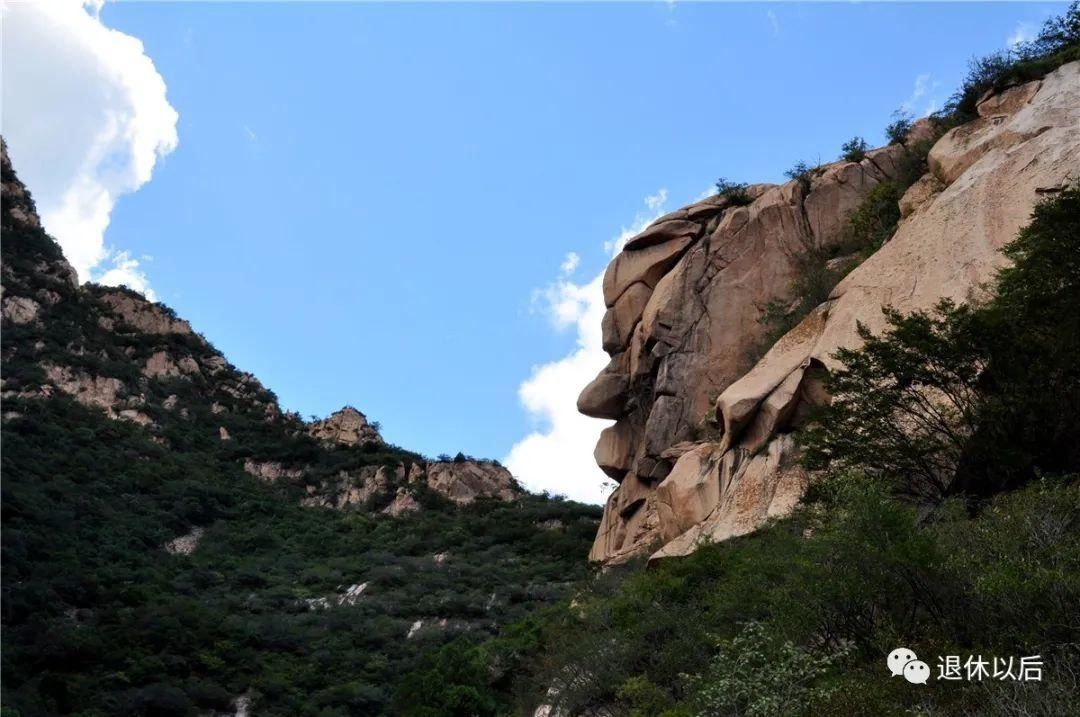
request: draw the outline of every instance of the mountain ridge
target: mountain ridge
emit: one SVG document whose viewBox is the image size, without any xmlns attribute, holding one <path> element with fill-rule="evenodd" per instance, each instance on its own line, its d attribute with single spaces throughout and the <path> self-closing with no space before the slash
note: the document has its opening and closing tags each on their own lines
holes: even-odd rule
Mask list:
<svg viewBox="0 0 1080 717">
<path fill-rule="evenodd" d="M 384 442 L 376 425 L 351 406 L 313 422 L 281 409 L 275 396 L 257 378 L 236 368 L 174 311 L 127 289 L 78 283 L 77 276 L 42 226 L 30 193 L 19 181 L 2 146 L 2 294 L 3 568 L 4 715 L 290 715 L 389 714 L 397 683 L 430 650 L 457 639 L 480 640 L 562 598 L 587 570 L 582 559 L 599 517 L 598 508 L 527 493 L 499 463 L 464 456 L 429 458 Z"/>
</svg>

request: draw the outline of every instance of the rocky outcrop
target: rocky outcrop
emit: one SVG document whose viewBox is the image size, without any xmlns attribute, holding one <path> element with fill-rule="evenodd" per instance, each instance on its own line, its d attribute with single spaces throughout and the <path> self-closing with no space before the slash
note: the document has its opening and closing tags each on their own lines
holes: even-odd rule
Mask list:
<svg viewBox="0 0 1080 717">
<path fill-rule="evenodd" d="M 97 297 L 108 310 L 111 315 L 102 317 L 102 326 L 108 330 L 118 328 L 137 331 L 142 333 L 162 335 L 173 334 L 189 335 L 193 333 L 188 322 L 177 318 L 171 310 L 158 303 L 152 302 L 130 290 L 110 287 L 98 289 Z"/>
<path fill-rule="evenodd" d="M 45 365 L 46 378 L 60 391 L 71 396 L 81 404 L 103 409 L 110 415 L 115 415 L 117 409 L 127 403 L 125 396 L 127 392 L 126 386 L 119 379 L 93 375 L 61 366 Z"/>
<path fill-rule="evenodd" d="M 822 374 L 834 366 L 833 354 L 839 347 L 857 345 L 856 321 L 880 331 L 884 324 L 881 307 L 889 304 L 904 312 L 928 308 L 943 297 L 964 300 L 990 278 L 1003 259 L 998 250 L 1018 232 L 1041 194 L 1057 190 L 1080 177 L 1080 64 L 1072 63 L 1037 81 L 985 98 L 979 105 L 980 119 L 949 131 L 929 151 L 930 172 L 911 187 L 900 203 L 903 218 L 893 238 L 839 283 L 827 301 L 778 342 L 754 366 L 746 365 L 753 346 L 762 339 L 759 307 L 771 300 L 791 301 L 790 285 L 799 257 L 811 249 L 835 246 L 847 214 L 875 184 L 896 177 L 904 149 L 897 145 L 869 152 L 863 162 L 831 164 L 807 180 L 757 189 L 753 203 L 733 208 L 716 197 L 662 218 L 626 244 L 609 268 L 604 286 L 608 312 L 604 322 L 605 347 L 612 355 L 611 364 L 580 395 L 581 412 L 617 421 L 603 432 L 595 451 L 598 465 L 621 484 L 609 499 L 591 559 L 608 563 L 655 549 L 657 556 L 683 554 L 703 539 L 718 540 L 744 533 L 794 506 L 806 483 L 790 432 L 797 430 L 809 407 L 824 400 Z M 715 411 L 718 439 L 688 451 L 671 448 L 691 438 L 710 411 Z M 622 298 L 634 286 L 644 287 L 621 307 Z"/>
<path fill-rule="evenodd" d="M 201 540 L 204 533 L 204 528 L 200 527 L 196 527 L 192 531 L 165 544 L 164 548 L 167 553 L 177 555 L 189 555 L 193 553 Z"/>
<path fill-rule="evenodd" d="M 402 515 L 420 510 L 420 504 L 407 489 L 403 487 L 398 489 L 393 500 L 383 509 L 383 513 L 392 517 L 398 517 Z"/>
<path fill-rule="evenodd" d="M 459 505 L 469 504 L 481 496 L 504 501 L 512 501 L 520 497 L 521 491 L 508 470 L 499 464 L 469 460 L 463 461 L 435 462 L 427 465 L 425 480 L 431 489 Z"/>
<path fill-rule="evenodd" d="M 612 263 L 605 276 L 604 348 L 613 356 L 607 368 L 580 394 L 579 409 L 587 415 L 617 420 L 601 436 L 594 453 L 599 466 L 621 485 L 610 499 L 592 559 L 606 560 L 639 552 L 660 536 L 654 490 L 673 468 L 674 459 L 664 453 L 674 445 L 694 437 L 694 431 L 721 391 L 746 371 L 748 357 L 765 333 L 758 320 L 760 306 L 775 298 L 791 301 L 790 288 L 801 256 L 814 249 L 827 249 L 840 241 L 841 219 L 874 185 L 894 177 L 904 148 L 896 146 L 873 151 L 861 162 L 829 165 L 803 181 L 750 187 L 748 205 L 734 205 L 725 197 L 713 197 L 662 218 L 630 241 Z"/>
<path fill-rule="evenodd" d="M 29 191 L 17 177 L 9 157 L 6 141 L 0 136 L 0 204 L 2 208 L 0 219 L 5 242 L 12 241 L 9 232 L 23 230 L 40 231 L 42 227 L 35 203 Z M 44 257 L 40 255 L 32 268 L 41 280 L 38 284 L 51 285 L 69 291 L 79 286 L 76 272 L 63 256 L 58 247 L 53 247 L 51 251 L 47 250 Z M 5 290 L 21 283 L 14 270 L 5 260 L 2 272 Z M 58 296 L 53 290 L 44 289 L 54 296 Z M 55 304 L 55 299 L 47 302 Z"/>
<path fill-rule="evenodd" d="M 5 224 L 9 221 L 38 228 L 42 225 L 34 202 L 29 192 L 22 183 L 18 180 L 10 161 L 6 141 L 0 138 L 0 195 L 3 201 Z"/>
<path fill-rule="evenodd" d="M 354 472 L 344 471 L 339 472 L 336 480 L 319 486 L 308 486 L 309 497 L 304 499 L 304 504 L 343 509 L 349 506 L 363 505 L 372 499 L 388 492 L 405 481 L 406 471 L 404 465 L 395 467 L 385 466 L 365 466 Z"/>
<path fill-rule="evenodd" d="M 334 479 L 307 486 L 308 495 L 304 500 L 304 504 L 339 509 L 376 503 L 384 496 L 393 495 L 393 500 L 382 509 L 385 514 L 396 515 L 420 509 L 420 505 L 413 494 L 420 484 L 459 505 L 467 505 L 480 498 L 491 498 L 504 501 L 518 500 L 522 493 L 510 473 L 499 464 L 473 460 L 460 461 L 416 462 L 394 466 L 365 466 L 356 471 L 341 471 Z M 274 480 L 281 477 L 296 478 L 303 473 L 288 474 L 277 464 L 248 462 L 244 465 L 246 470 L 265 479 Z"/>
<path fill-rule="evenodd" d="M 243 466 L 245 472 L 266 482 L 274 482 L 283 479 L 294 480 L 303 476 L 303 468 L 287 468 L 277 461 L 258 461 L 251 459 L 246 459 Z"/>
<path fill-rule="evenodd" d="M 148 358 L 142 370 L 143 375 L 150 378 L 171 377 L 185 375 L 191 375 L 199 373 L 200 369 L 197 361 L 191 357 L 186 356 L 176 361 L 165 351 L 157 351 Z"/>
<path fill-rule="evenodd" d="M 334 607 L 353 606 L 359 602 L 368 586 L 369 582 L 364 582 L 346 586 L 342 585 L 337 586 L 338 592 L 333 595 L 313 598 L 307 598 L 302 601 L 303 605 L 309 610 L 326 610 Z"/>
<path fill-rule="evenodd" d="M 20 296 L 4 297 L 0 312 L 3 318 L 8 320 L 15 324 L 19 325 L 28 323 L 36 319 L 40 306 L 38 302 L 31 298 Z"/>
<path fill-rule="evenodd" d="M 376 426 L 368 422 L 365 415 L 351 406 L 346 406 L 325 419 L 311 423 L 308 428 L 309 434 L 315 438 L 326 443 L 350 446 L 383 442 Z"/>
</svg>

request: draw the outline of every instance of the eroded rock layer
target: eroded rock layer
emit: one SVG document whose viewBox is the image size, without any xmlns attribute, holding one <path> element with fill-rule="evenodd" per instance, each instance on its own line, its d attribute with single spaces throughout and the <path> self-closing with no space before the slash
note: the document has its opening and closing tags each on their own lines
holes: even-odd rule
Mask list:
<svg viewBox="0 0 1080 717">
<path fill-rule="evenodd" d="M 880 307 L 889 304 L 904 312 L 928 308 L 943 297 L 964 301 L 991 277 L 1003 260 L 998 250 L 1014 236 L 1041 195 L 1056 191 L 1080 177 L 1080 63 L 1070 63 L 1042 79 L 987 97 L 979 104 L 979 119 L 945 133 L 928 153 L 930 172 L 913 184 L 900 201 L 901 222 L 892 239 L 837 285 L 828 299 L 752 364 L 751 355 L 764 336 L 760 310 L 768 301 L 793 302 L 791 285 L 801 258 L 811 251 L 838 247 L 848 215 L 875 185 L 900 176 L 906 149 L 897 144 L 869 152 L 861 162 L 834 162 L 809 176 L 777 186 L 750 186 L 747 205 L 735 206 L 725 197 L 710 198 L 661 218 L 629 241 L 605 274 L 604 347 L 612 357 L 608 367 L 580 394 L 579 409 L 585 414 L 617 421 L 601 435 L 594 454 L 601 468 L 621 484 L 609 499 L 590 559 L 610 563 L 653 550 L 658 557 L 688 553 L 703 539 L 718 540 L 747 532 L 795 505 L 806 484 L 792 436 L 809 406 L 827 400 L 821 381 L 839 347 L 857 345 L 856 321 L 879 331 L 885 322 Z M 717 438 L 701 442 L 698 429 L 714 410 Z"/>
</svg>

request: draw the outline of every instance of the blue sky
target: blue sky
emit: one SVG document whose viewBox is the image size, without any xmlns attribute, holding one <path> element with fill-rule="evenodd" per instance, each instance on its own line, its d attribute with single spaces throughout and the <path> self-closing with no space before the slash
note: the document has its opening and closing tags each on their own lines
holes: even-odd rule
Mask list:
<svg viewBox="0 0 1080 717">
<path fill-rule="evenodd" d="M 178 115 L 176 147 L 155 163 L 152 180 L 115 201 L 104 242 L 137 258 L 156 295 L 186 317 L 237 365 L 258 375 L 288 409 L 322 416 L 349 402 L 381 422 L 388 440 L 429 455 L 458 452 L 502 458 L 531 431 L 546 433 L 545 418 L 523 408 L 518 390 L 536 367 L 566 359 L 585 342 L 579 322 L 555 328 L 544 297 L 586 286 L 610 260 L 603 246 L 640 218 L 690 202 L 720 176 L 746 181 L 778 181 L 797 159 L 834 159 L 841 143 L 857 133 L 877 145 L 892 112 L 907 101 L 919 115 L 952 93 L 972 56 L 1003 47 L 1018 32 L 1031 32 L 1061 4 L 313 4 L 128 3 L 104 5 L 101 23 L 141 40 Z M 575 494 L 574 484 L 596 481 L 587 455 L 536 469 L 561 474 L 538 486 Z M 537 388 L 565 403 L 582 387 L 555 383 Z M 571 251 L 581 259 L 574 273 L 559 273 Z"/>
</svg>

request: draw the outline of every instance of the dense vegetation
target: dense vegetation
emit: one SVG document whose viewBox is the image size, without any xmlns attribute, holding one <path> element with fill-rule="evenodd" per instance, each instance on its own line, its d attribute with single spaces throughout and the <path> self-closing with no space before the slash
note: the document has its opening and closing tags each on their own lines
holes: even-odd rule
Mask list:
<svg viewBox="0 0 1080 717">
<path fill-rule="evenodd" d="M 48 401 L 5 402 L 24 416 L 5 423 L 3 432 L 4 702 L 10 714 L 191 715 L 197 709 L 225 709 L 235 695 L 251 694 L 259 714 L 294 715 L 380 714 L 399 675 L 410 670 L 424 650 L 460 633 L 490 636 L 499 625 L 556 599 L 584 568 L 581 559 L 596 529 L 597 509 L 538 497 L 511 504 L 489 501 L 459 509 L 434 494 L 425 495 L 421 512 L 396 519 L 361 511 L 343 512 L 302 507 L 276 489 L 247 476 L 226 453 L 169 451 L 150 441 L 144 431 L 58 397 Z M 206 526 L 197 550 L 189 556 L 167 554 L 161 546 L 194 526 Z M 368 584 L 356 605 L 334 605 L 350 585 Z M 416 620 L 424 624 L 411 640 L 404 639 Z M 329 609 L 306 601 L 329 597 Z"/>
<path fill-rule="evenodd" d="M 420 704 L 400 696 L 400 714 L 416 716 L 522 714 L 545 702 L 570 714 L 607 714 L 631 717 L 846 715 L 1070 715 L 1080 701 L 1080 460 L 1075 438 L 1080 434 L 1080 318 L 1080 188 L 1075 187 L 1037 208 L 1030 226 L 1005 250 L 1014 263 L 999 274 L 992 297 L 980 305 L 944 306 L 936 314 L 890 315 L 890 329 L 860 349 L 840 353 L 845 368 L 831 379 L 836 400 L 805 440 L 810 463 L 823 471 L 796 512 L 755 534 L 702 548 L 688 558 L 610 571 L 581 586 L 570 604 L 531 618 L 495 641 L 479 644 L 462 641 L 445 648 L 403 684 L 441 684 L 469 700 Z M 935 680 L 923 688 L 888 675 L 885 658 L 898 645 L 912 648 L 938 673 L 938 656 L 1039 657 L 1044 661 L 1042 682 Z M 959 402 L 943 401 L 935 429 L 898 437 L 896 418 L 915 406 L 917 416 L 934 415 L 917 397 L 928 389 Z M 509 687 L 486 665 L 512 664 L 520 679 Z"/>
<path fill-rule="evenodd" d="M 583 560 L 595 530 L 599 510 L 542 496 L 458 507 L 418 487 L 422 511 L 395 519 L 379 514 L 377 503 L 344 512 L 300 506 L 307 488 L 348 469 L 405 463 L 419 456 L 392 446 L 325 448 L 307 435 L 298 416 L 266 417 L 274 395 L 229 366 L 214 380 L 202 375 L 145 380 L 138 367 L 155 350 L 199 358 L 214 349 L 194 335 L 153 336 L 104 330 L 99 289 L 79 291 L 42 269 L 62 256 L 42 231 L 4 224 L 4 291 L 54 291 L 62 300 L 42 307 L 41 321 L 4 325 L 3 511 L 3 717 L 214 714 L 234 709 L 237 696 L 248 696 L 257 715 L 472 717 L 531 713 L 544 702 L 559 714 L 606 714 L 618 717 L 845 715 L 1068 715 L 1080 701 L 1080 487 L 1080 190 L 1074 187 L 1039 207 L 1030 226 L 1005 250 L 1013 265 L 1001 273 L 987 301 L 907 316 L 889 313 L 889 330 L 838 356 L 845 367 L 828 379 L 835 401 L 800 438 L 819 477 L 798 510 L 755 534 L 702 548 L 688 558 L 589 574 Z M 870 191 L 829 253 L 811 253 L 792 287 L 798 302 L 764 308 L 770 343 L 812 309 L 851 266 L 887 241 L 899 218 L 897 199 L 923 170 L 928 143 L 906 147 L 910 171 Z M 1075 3 L 1031 44 L 974 64 L 972 74 L 937 122 L 939 131 L 968 118 L 985 90 L 1036 77 L 1077 56 L 1080 16 Z M 898 644 L 913 648 L 936 669 L 936 655 L 1042 656 L 1043 681 L 934 682 L 922 689 L 888 676 L 884 657 Z M 18 396 L 43 383 L 45 362 L 118 378 L 140 390 L 153 430 L 113 419 L 64 397 Z M 251 457 L 306 468 L 305 478 L 275 486 L 252 478 L 241 467 Z M 164 545 L 201 528 L 197 551 L 173 555 Z M 736 205 L 749 201 L 746 185 L 719 180 L 717 190 Z M 898 115 L 887 134 L 902 144 L 911 120 Z M 789 175 L 808 185 L 817 169 L 801 163 Z M 855 139 L 842 149 L 855 162 L 867 147 Z M 164 402 L 173 397 L 188 409 L 183 419 Z M 927 389 L 943 401 L 928 406 Z"/>
<path fill-rule="evenodd" d="M 1031 225 L 1003 250 L 1012 263 L 998 274 L 995 297 L 984 304 L 958 305 L 944 300 L 931 312 L 918 312 L 905 316 L 886 308 L 889 329 L 880 337 L 859 326 L 864 345 L 858 350 L 842 349 L 837 353 L 845 368 L 830 374 L 826 382 L 834 402 L 823 410 L 820 422 L 804 436 L 809 464 L 820 469 L 839 465 L 877 476 L 899 478 L 898 490 L 933 502 L 959 491 L 981 497 L 1023 485 L 1039 475 L 1070 472 L 1080 464 L 1080 360 L 1080 253 L 1076 244 L 1080 238 L 1080 188 L 1072 187 L 1054 201 L 1037 206 Z"/>
<path fill-rule="evenodd" d="M 525 496 L 511 503 L 483 499 L 460 508 L 420 483 L 408 487 L 422 509 L 396 518 L 379 513 L 392 491 L 346 511 L 301 506 L 300 500 L 326 480 L 368 466 L 400 466 L 421 457 L 390 445 L 329 446 L 312 439 L 298 415 L 281 413 L 271 392 L 227 363 L 202 336 L 185 332 L 147 333 L 123 324 L 104 298 L 124 291 L 70 283 L 58 246 L 40 229 L 12 219 L 5 192 L 3 243 L 4 293 L 38 301 L 36 321 L 4 321 L 2 654 L 4 717 L 49 715 L 132 716 L 231 714 L 242 695 L 257 715 L 389 715 L 395 686 L 428 652 L 463 634 L 483 639 L 563 597 L 587 569 L 583 559 L 597 527 L 600 509 L 545 496 Z M 149 422 L 143 427 L 78 403 L 59 391 L 42 393 L 50 366 L 116 383 L 116 411 L 129 405 Z M 245 460 L 277 461 L 286 469 L 303 468 L 303 477 L 268 484 L 244 472 Z M 150 376 L 141 369 L 158 352 L 199 366 L 187 374 Z M 200 541 L 189 555 L 165 547 L 185 535 Z M 4 182 L 18 181 L 5 163 Z M 176 318 L 166 307 L 156 306 L 162 317 Z"/>
</svg>

